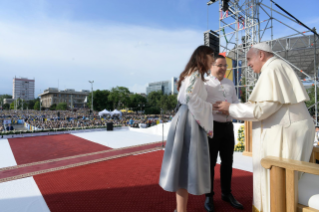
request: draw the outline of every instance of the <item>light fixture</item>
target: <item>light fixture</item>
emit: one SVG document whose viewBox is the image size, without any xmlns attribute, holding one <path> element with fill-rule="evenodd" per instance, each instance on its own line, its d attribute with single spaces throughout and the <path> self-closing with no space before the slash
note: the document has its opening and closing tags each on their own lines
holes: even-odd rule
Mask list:
<svg viewBox="0 0 319 212">
<path fill-rule="evenodd" d="M 229 0 L 222 0 L 222 9 L 225 13 L 228 9 L 229 7 Z"/>
<path fill-rule="evenodd" d="M 211 0 L 208 2 L 207 3 L 208 6 L 216 2 L 218 0 Z"/>
</svg>

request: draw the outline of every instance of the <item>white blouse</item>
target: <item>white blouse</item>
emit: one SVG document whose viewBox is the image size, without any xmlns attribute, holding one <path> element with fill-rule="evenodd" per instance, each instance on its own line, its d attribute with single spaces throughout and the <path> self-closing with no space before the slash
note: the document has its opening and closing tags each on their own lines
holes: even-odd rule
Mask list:
<svg viewBox="0 0 319 212">
<path fill-rule="evenodd" d="M 185 78 L 182 82 L 178 95 L 177 100 L 182 104 L 186 104 L 193 115 L 198 124 L 206 131 L 209 137 L 213 138 L 213 123 L 212 104 L 207 102 L 206 103 L 207 96 L 207 92 L 204 83 L 201 78 L 201 75 L 197 70 L 190 75 L 185 77 Z"/>
</svg>

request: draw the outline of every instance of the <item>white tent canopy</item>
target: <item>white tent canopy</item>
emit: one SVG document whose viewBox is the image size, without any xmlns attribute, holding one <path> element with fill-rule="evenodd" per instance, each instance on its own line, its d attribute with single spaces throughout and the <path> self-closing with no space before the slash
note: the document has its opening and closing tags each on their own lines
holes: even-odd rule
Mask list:
<svg viewBox="0 0 319 212">
<path fill-rule="evenodd" d="M 111 116 L 115 115 L 119 115 L 122 116 L 122 112 L 115 109 L 115 111 L 114 109 L 111 113 Z"/>
<path fill-rule="evenodd" d="M 111 112 L 107 111 L 109 110 L 104 109 L 104 110 L 99 112 L 99 114 L 98 112 L 99 116 L 106 115 L 111 115 Z"/>
</svg>

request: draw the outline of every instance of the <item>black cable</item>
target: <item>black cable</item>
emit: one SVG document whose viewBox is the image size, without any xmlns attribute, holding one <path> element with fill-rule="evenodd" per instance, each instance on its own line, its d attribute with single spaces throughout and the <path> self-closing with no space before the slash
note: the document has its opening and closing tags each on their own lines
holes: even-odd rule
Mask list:
<svg viewBox="0 0 319 212">
<path fill-rule="evenodd" d="M 288 15 L 296 20 L 299 24 L 303 26 L 312 32 L 319 37 L 319 36 L 316 31 L 315 31 L 312 29 L 311 29 L 296 18 L 280 6 L 272 0 L 269 0 L 272 2 L 280 9 Z"/>
</svg>

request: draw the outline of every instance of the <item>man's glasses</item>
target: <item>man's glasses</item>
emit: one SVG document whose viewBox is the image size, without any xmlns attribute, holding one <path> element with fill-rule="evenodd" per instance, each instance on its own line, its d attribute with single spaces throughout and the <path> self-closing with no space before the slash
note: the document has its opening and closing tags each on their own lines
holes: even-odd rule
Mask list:
<svg viewBox="0 0 319 212">
<path fill-rule="evenodd" d="M 229 66 L 227 65 L 214 65 L 212 66 L 217 66 L 219 68 L 225 67 L 226 68 Z"/>
</svg>

